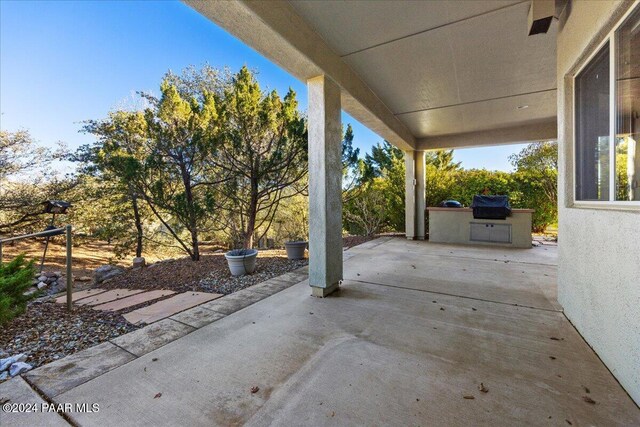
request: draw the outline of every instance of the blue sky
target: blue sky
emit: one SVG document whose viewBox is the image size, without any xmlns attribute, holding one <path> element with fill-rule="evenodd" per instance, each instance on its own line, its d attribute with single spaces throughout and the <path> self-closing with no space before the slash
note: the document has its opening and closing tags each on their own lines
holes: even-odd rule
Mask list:
<svg viewBox="0 0 640 427">
<path fill-rule="evenodd" d="M 134 100 L 136 91 L 157 91 L 161 78 L 167 70 L 179 71 L 189 65 L 200 66 L 206 62 L 216 67 L 228 66 L 235 72 L 244 64 L 259 72 L 258 79 L 264 88 L 275 89 L 283 95 L 290 87 L 296 91 L 302 109 L 306 109 L 307 97 L 305 85 L 179 1 L 36 1 L 0 0 L 0 129 L 11 131 L 27 128 L 37 140 L 50 146 L 61 140 L 72 148 L 91 141 L 89 136 L 77 133 L 83 120 L 102 118 L 111 110 Z M 486 148 L 457 150 L 454 157 L 466 168 L 480 168 L 510 170 L 508 156 L 523 146 L 503 146 Z M 343 122 L 354 125 L 354 144 L 364 152 L 382 139 L 344 113 Z"/>
</svg>

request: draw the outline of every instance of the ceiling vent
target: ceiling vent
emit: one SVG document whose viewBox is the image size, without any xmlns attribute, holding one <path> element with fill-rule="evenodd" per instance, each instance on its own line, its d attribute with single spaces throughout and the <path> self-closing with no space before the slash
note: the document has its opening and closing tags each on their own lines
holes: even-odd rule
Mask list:
<svg viewBox="0 0 640 427">
<path fill-rule="evenodd" d="M 556 10 L 555 0 L 532 0 L 528 16 L 528 22 L 529 36 L 537 34 L 546 33 L 549 29 L 552 21 L 555 16 L 555 8 Z"/>
</svg>

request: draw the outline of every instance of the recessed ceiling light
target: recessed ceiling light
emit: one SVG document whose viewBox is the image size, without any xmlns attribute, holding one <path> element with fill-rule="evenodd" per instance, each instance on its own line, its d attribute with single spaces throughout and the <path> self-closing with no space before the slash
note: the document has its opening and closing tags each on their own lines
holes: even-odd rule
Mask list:
<svg viewBox="0 0 640 427">
<path fill-rule="evenodd" d="M 518 106 L 517 109 L 525 109 L 529 107 L 528 105 L 520 105 L 522 106 Z"/>
</svg>

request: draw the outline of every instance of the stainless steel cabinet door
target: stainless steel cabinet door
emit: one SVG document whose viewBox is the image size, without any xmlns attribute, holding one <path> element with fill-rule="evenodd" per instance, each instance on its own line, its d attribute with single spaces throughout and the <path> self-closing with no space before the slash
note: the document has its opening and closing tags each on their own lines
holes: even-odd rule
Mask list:
<svg viewBox="0 0 640 427">
<path fill-rule="evenodd" d="M 470 241 L 483 241 L 487 242 L 491 241 L 491 229 L 490 224 L 486 223 L 479 223 L 472 222 L 470 225 Z"/>
<path fill-rule="evenodd" d="M 512 243 L 511 234 L 511 224 L 476 223 L 472 222 L 470 225 L 470 241 L 477 241 L 501 243 Z"/>
<path fill-rule="evenodd" d="M 490 239 L 492 242 L 503 243 L 511 243 L 512 239 L 511 238 L 511 224 L 491 224 L 490 231 L 491 229 L 490 235 Z"/>
</svg>

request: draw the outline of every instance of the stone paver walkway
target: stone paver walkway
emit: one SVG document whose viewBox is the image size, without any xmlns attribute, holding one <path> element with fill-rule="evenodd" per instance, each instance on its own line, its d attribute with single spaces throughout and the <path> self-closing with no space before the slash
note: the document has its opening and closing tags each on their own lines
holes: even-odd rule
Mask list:
<svg viewBox="0 0 640 427">
<path fill-rule="evenodd" d="M 120 299 L 102 304 L 92 307 L 96 310 L 109 311 L 118 311 L 140 304 L 174 294 L 174 291 L 166 290 L 155 290 L 147 292 L 140 293 Z"/>
<path fill-rule="evenodd" d="M 156 290 L 146 291 L 138 289 L 117 289 L 106 291 L 102 289 L 89 289 L 72 293 L 72 299 L 76 304 L 91 306 L 94 310 L 107 311 L 121 311 L 142 304 L 156 300 L 175 294 L 172 290 Z M 133 324 L 150 324 L 177 314 L 194 307 L 224 296 L 219 294 L 188 291 L 137 309 L 123 315 L 126 320 Z M 66 296 L 61 296 L 55 301 L 62 304 L 66 302 Z"/>
<path fill-rule="evenodd" d="M 143 290 L 135 289 L 116 289 L 108 291 L 99 294 L 80 299 L 75 304 L 93 306 L 116 300 L 120 299 L 136 294 L 143 292 Z"/>
<path fill-rule="evenodd" d="M 105 292 L 107 290 L 96 288 L 91 289 L 74 292 L 72 294 L 72 300 L 73 302 L 92 296 Z M 60 304 L 66 303 L 66 294 L 55 299 L 56 303 L 62 303 Z"/>
<path fill-rule="evenodd" d="M 188 291 L 172 297 L 133 311 L 122 316 L 132 324 L 139 324 L 144 323 L 149 324 L 168 317 L 188 309 L 221 297 L 224 295 L 211 293 L 195 292 Z"/>
</svg>

